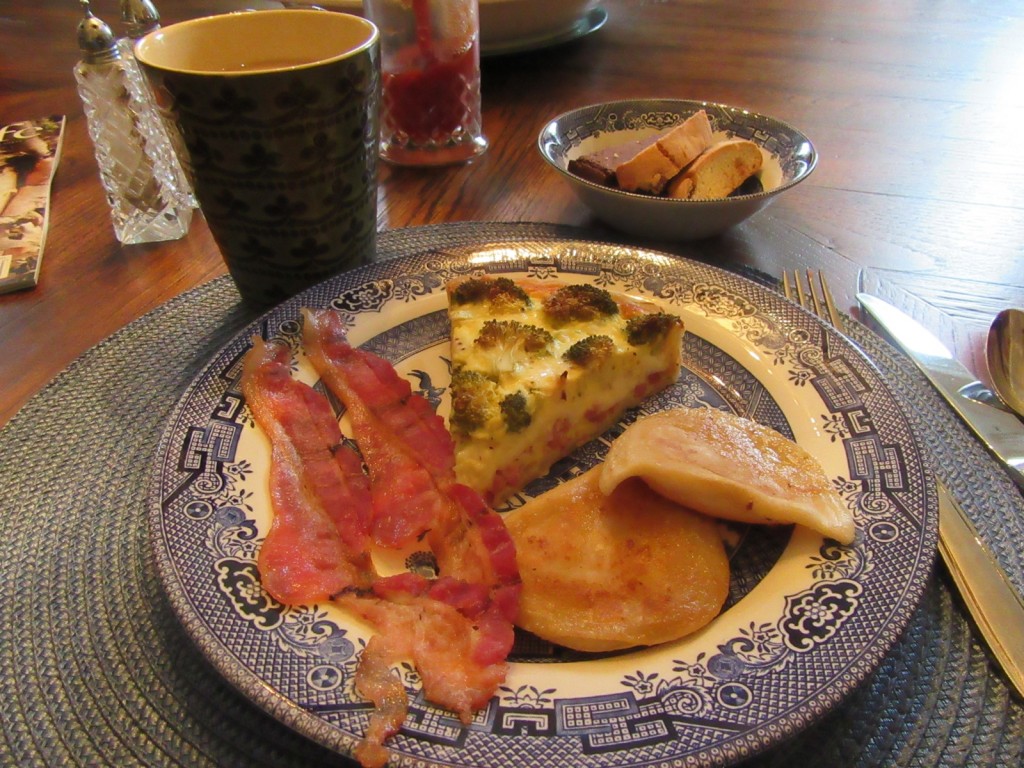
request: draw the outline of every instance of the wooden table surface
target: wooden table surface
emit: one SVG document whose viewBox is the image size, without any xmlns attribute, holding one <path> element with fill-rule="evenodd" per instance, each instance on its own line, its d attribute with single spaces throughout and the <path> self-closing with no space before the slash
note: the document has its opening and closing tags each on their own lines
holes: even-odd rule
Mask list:
<svg viewBox="0 0 1024 768">
<path fill-rule="evenodd" d="M 821 155 L 813 176 L 752 219 L 723 236 L 696 243 L 634 242 L 713 263 L 753 266 L 771 275 L 806 267 L 826 270 L 841 307 L 850 312 L 860 269 L 941 335 L 967 365 L 984 380 L 983 336 L 994 313 L 1008 305 L 1024 306 L 1024 161 L 1015 130 L 1024 123 L 1024 5 L 1010 1 L 925 3 L 902 0 L 866 3 L 817 0 L 604 0 L 610 21 L 596 33 L 557 48 L 484 59 L 482 85 L 487 153 L 471 164 L 430 170 L 381 168 L 379 229 L 459 221 L 545 221 L 604 230 L 536 151 L 536 137 L 547 119 L 578 106 L 625 97 L 673 97 L 723 102 L 777 117 L 807 132 Z M 72 0 L 39 0 L 0 5 L 0 124 L 58 113 L 68 117 L 64 149 L 52 190 L 51 222 L 39 286 L 0 298 L 0 426 L 7 422 L 23 403 L 85 350 L 161 303 L 225 272 L 219 254 L 201 215 L 183 240 L 156 245 L 122 247 L 115 239 L 72 73 L 79 56 L 75 35 L 81 9 Z M 165 23 L 244 7 L 280 7 L 268 0 L 166 0 L 157 3 Z M 93 11 L 119 29 L 117 0 L 94 0 Z"/>
</svg>

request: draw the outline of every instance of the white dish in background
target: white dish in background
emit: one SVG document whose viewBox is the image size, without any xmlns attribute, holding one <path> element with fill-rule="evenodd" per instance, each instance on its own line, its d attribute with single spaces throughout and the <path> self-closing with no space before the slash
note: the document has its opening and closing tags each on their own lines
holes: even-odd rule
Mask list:
<svg viewBox="0 0 1024 768">
<path fill-rule="evenodd" d="M 781 121 L 740 108 L 703 101 L 668 99 L 634 99 L 590 105 L 559 115 L 543 127 L 538 139 L 538 147 L 544 159 L 567 179 L 580 199 L 602 220 L 621 231 L 644 238 L 672 241 L 694 240 L 719 234 L 748 218 L 811 174 L 817 162 L 817 152 L 807 136 Z M 707 112 L 716 138 L 745 138 L 759 145 L 766 162 L 759 176 L 763 191 L 715 200 L 683 200 L 639 194 L 605 186 L 579 177 L 568 170 L 569 162 L 577 157 L 647 135 L 658 133 L 678 124 L 701 109 Z"/>
<path fill-rule="evenodd" d="M 481 56 L 487 56 L 523 52 L 571 41 L 600 28 L 607 19 L 607 12 L 599 8 L 600 0 L 493 0 L 479 0 L 480 34 Z M 362 14 L 362 0 L 281 0 L 286 7 L 318 7 L 322 9 Z"/>
<path fill-rule="evenodd" d="M 416 674 L 404 668 L 404 681 L 412 693 L 409 718 L 388 746 L 396 752 L 394 765 L 538 768 L 731 764 L 776 746 L 831 710 L 875 668 L 914 613 L 932 571 L 937 537 L 937 504 L 919 443 L 874 366 L 845 337 L 773 291 L 714 267 L 652 251 L 571 240 L 486 242 L 473 246 L 432 248 L 340 275 L 271 310 L 235 337 L 193 381 L 169 418 L 156 455 L 147 506 L 158 575 L 188 634 L 220 673 L 270 715 L 330 749 L 348 755 L 365 729 L 372 707 L 355 692 L 353 678 L 368 628 L 334 605 L 280 606 L 261 589 L 255 559 L 272 517 L 268 495 L 269 449 L 238 392 L 239 361 L 254 333 L 287 342 L 296 354 L 296 376 L 313 385 L 317 377 L 302 354 L 299 307 L 332 307 L 344 313 L 350 342 L 384 356 L 446 415 L 449 344 L 444 283 L 456 276 L 478 273 L 592 284 L 643 297 L 684 318 L 684 368 L 676 384 L 648 400 L 627 418 L 665 408 L 703 406 L 727 409 L 778 429 L 815 455 L 856 516 L 857 539 L 845 548 L 805 529 L 754 527 L 737 530 L 730 544 L 731 592 L 723 613 L 701 632 L 659 646 L 610 654 L 573 654 L 527 638 L 513 652 L 508 680 L 470 725 L 421 699 Z M 619 426 L 575 452 L 525 492 L 533 496 L 601 461 Z"/>
<path fill-rule="evenodd" d="M 479 0 L 481 39 L 481 50 L 486 53 L 491 47 L 506 46 L 522 41 L 544 40 L 569 34 L 574 28 L 598 3 L 594 0 Z"/>
<path fill-rule="evenodd" d="M 482 55 L 487 57 L 498 56 L 534 51 L 564 44 L 588 35 L 604 26 L 608 18 L 608 13 L 604 8 L 594 7 L 567 29 L 551 34 L 542 34 L 534 37 L 515 39 L 482 45 Z"/>
</svg>

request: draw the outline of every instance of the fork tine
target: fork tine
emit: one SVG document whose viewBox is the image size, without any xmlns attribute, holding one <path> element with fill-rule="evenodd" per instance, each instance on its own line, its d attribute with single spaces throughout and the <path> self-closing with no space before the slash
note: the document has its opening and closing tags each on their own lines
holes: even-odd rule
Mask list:
<svg viewBox="0 0 1024 768">
<path fill-rule="evenodd" d="M 796 288 L 796 293 L 799 304 L 806 309 L 810 310 L 812 308 L 804 291 L 803 283 L 799 272 L 794 272 L 794 280 Z"/>
<path fill-rule="evenodd" d="M 800 271 L 794 271 L 792 278 L 787 271 L 782 274 L 783 294 L 789 299 L 829 323 L 842 332 L 843 328 L 842 318 L 836 306 L 824 274 L 808 268 L 802 277 Z"/>
<path fill-rule="evenodd" d="M 799 271 L 794 271 L 791 278 L 788 272 L 784 271 L 782 276 L 783 288 L 783 292 L 787 299 L 793 301 L 809 311 L 811 308 L 808 304 L 807 297 L 805 293 Z"/>
<path fill-rule="evenodd" d="M 813 270 L 807 268 L 806 273 L 806 281 L 810 297 L 810 307 L 817 316 L 823 318 L 822 308 L 817 291 L 815 290 L 814 279 L 815 274 Z"/>
<path fill-rule="evenodd" d="M 842 332 L 844 331 L 843 320 L 836 306 L 827 282 L 823 272 L 819 271 L 818 275 L 822 294 L 828 317 L 834 327 Z"/>
</svg>

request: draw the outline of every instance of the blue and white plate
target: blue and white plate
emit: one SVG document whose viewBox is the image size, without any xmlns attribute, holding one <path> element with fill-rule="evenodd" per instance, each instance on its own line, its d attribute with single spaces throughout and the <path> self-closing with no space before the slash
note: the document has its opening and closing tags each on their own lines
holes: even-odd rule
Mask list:
<svg viewBox="0 0 1024 768">
<path fill-rule="evenodd" d="M 937 511 L 934 487 L 906 418 L 871 363 L 844 337 L 771 291 L 714 267 L 631 248 L 564 240 L 498 243 L 430 252 L 377 264 L 339 276 L 272 310 L 223 348 L 192 383 L 172 414 L 159 446 L 150 490 L 149 519 L 160 575 L 177 615 L 213 665 L 254 703 L 313 740 L 348 755 L 366 729 L 372 707 L 354 692 L 353 677 L 368 629 L 332 605 L 280 606 L 262 590 L 254 561 L 272 517 L 267 491 L 269 452 L 238 391 L 239 364 L 253 334 L 284 340 L 295 350 L 297 377 L 314 384 L 317 378 L 301 352 L 299 308 L 332 306 L 345 314 L 351 341 L 384 356 L 443 412 L 447 412 L 448 330 L 444 282 L 475 272 L 589 283 L 653 300 L 685 320 L 684 369 L 676 385 L 644 404 L 642 412 L 687 405 L 724 408 L 770 425 L 800 443 L 818 458 L 857 519 L 856 543 L 843 547 L 803 529 L 735 528 L 730 539 L 732 591 L 723 613 L 698 634 L 659 646 L 597 656 L 564 652 L 528 636 L 518 639 L 507 682 L 469 726 L 423 700 L 414 668 L 401 669 L 412 703 L 403 730 L 389 742 L 397 765 L 561 768 L 567 766 L 727 765 L 777 745 L 833 708 L 872 671 L 906 625 L 922 594 L 935 555 Z M 617 429 L 568 457 L 512 505 L 600 461 Z"/>
</svg>

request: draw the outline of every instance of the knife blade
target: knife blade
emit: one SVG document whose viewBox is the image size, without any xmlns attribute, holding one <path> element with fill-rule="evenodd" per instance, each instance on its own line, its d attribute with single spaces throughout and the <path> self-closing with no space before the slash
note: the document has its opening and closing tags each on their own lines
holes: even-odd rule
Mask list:
<svg viewBox="0 0 1024 768">
<path fill-rule="evenodd" d="M 1024 490 L 1024 425 L 1015 415 L 965 396 L 965 392 L 976 391 L 980 384 L 967 368 L 961 364 L 935 335 L 915 320 L 884 300 L 866 293 L 857 293 L 858 302 L 865 312 L 870 315 L 903 352 L 914 361 L 930 382 L 993 455 L 1000 461 L 1013 480 Z"/>
<path fill-rule="evenodd" d="M 971 615 L 990 649 L 1018 696 L 1024 696 L 1024 602 L 990 551 L 981 540 L 968 517 L 941 481 L 937 481 L 940 532 L 939 551 Z"/>
</svg>

